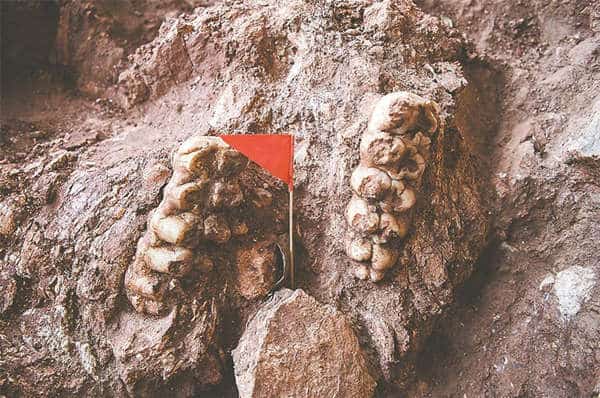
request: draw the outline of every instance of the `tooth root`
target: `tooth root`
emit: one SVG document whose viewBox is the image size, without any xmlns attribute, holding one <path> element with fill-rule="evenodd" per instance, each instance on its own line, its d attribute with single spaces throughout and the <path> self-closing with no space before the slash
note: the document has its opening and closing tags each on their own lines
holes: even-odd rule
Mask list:
<svg viewBox="0 0 600 398">
<path fill-rule="evenodd" d="M 186 218 L 183 214 L 178 216 L 170 216 L 162 218 L 153 217 L 152 228 L 159 238 L 164 241 L 169 243 L 176 244 L 176 245 L 181 243 L 192 234 L 195 225 L 188 219 L 186 222 Z"/>
<path fill-rule="evenodd" d="M 152 247 L 147 250 L 145 255 L 146 263 L 152 270 L 162 273 L 183 274 L 190 268 L 192 259 L 192 252 L 188 249 L 180 247 Z"/>
</svg>

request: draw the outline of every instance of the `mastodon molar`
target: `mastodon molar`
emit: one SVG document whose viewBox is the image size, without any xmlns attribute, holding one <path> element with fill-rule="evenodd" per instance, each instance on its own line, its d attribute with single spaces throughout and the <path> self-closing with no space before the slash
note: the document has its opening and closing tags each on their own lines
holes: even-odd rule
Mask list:
<svg viewBox="0 0 600 398">
<path fill-rule="evenodd" d="M 345 247 L 347 255 L 354 261 L 361 262 L 353 267 L 353 275 L 359 279 L 369 279 L 376 282 L 382 279 L 387 271 L 397 262 L 400 242 L 408 236 L 413 210 L 417 201 L 417 193 L 430 155 L 431 139 L 426 134 L 435 132 L 439 127 L 439 107 L 433 102 L 408 92 L 395 92 L 382 97 L 374 107 L 366 130 L 361 137 L 360 148 L 360 162 L 353 172 L 350 179 L 353 195 L 346 208 L 346 221 L 354 233 L 346 238 Z"/>
<path fill-rule="evenodd" d="M 256 208 L 271 206 L 273 199 L 272 195 L 267 189 L 259 188 L 252 189 L 239 185 L 238 176 L 247 168 L 248 162 L 246 157 L 229 147 L 222 139 L 215 137 L 195 136 L 187 140 L 173 153 L 172 160 L 173 174 L 164 188 L 162 202 L 148 215 L 147 229 L 138 242 L 134 259 L 126 271 L 124 283 L 128 299 L 136 311 L 151 314 L 160 314 L 187 294 L 191 294 L 188 289 L 196 283 L 202 283 L 215 267 L 214 258 L 233 256 L 239 243 L 227 246 L 232 239 L 247 241 L 253 237 L 245 237 L 251 229 L 245 221 L 264 224 L 265 220 L 240 220 L 238 208 L 244 205 L 244 201 L 253 202 Z M 269 252 L 259 251 L 249 261 L 251 267 L 262 267 L 264 278 L 269 278 L 274 260 Z M 254 280 L 243 286 L 246 292 L 251 292 Z M 265 285 L 261 285 L 257 294 L 264 295 Z M 261 241 L 252 240 L 255 245 L 262 245 Z M 181 283 L 180 278 L 186 276 L 186 283 Z"/>
</svg>

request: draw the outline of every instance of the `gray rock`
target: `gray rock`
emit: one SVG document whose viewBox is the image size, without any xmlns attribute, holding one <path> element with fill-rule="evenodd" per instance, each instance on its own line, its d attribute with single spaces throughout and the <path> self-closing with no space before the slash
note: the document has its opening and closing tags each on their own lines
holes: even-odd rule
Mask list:
<svg viewBox="0 0 600 398">
<path fill-rule="evenodd" d="M 242 337 L 238 346 L 233 352 L 235 375 L 240 397 L 368 397 L 372 396 L 377 383 L 371 375 L 357 338 L 345 317 L 331 306 L 322 305 L 302 290 L 293 291 L 286 289 L 276 293 L 273 298 L 260 309 L 249 324 Z"/>
</svg>

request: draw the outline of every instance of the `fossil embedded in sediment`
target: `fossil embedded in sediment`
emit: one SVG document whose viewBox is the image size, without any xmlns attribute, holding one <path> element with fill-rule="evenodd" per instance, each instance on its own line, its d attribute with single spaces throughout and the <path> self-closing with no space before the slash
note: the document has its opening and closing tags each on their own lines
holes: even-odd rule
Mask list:
<svg viewBox="0 0 600 398">
<path fill-rule="evenodd" d="M 250 235 L 260 220 L 240 219 L 239 207 L 257 209 L 272 206 L 273 194 L 262 187 L 242 187 L 241 176 L 248 164 L 247 158 L 227 145 L 222 139 L 214 137 L 196 136 L 185 141 L 174 153 L 171 160 L 173 171 L 172 177 L 164 187 L 162 202 L 148 215 L 147 229 L 138 242 L 135 257 L 126 272 L 124 284 L 129 300 L 136 311 L 151 314 L 160 314 L 184 295 L 186 286 L 190 286 L 190 279 L 210 272 L 217 267 L 216 260 L 224 256 L 249 258 L 251 267 L 260 267 L 265 274 L 257 294 L 262 294 L 270 289 L 274 276 L 267 275 L 274 267 L 275 255 L 262 247 L 271 247 Z M 244 283 L 242 295 L 247 295 L 253 288 Z M 265 225 L 265 220 L 261 218 L 260 223 Z M 238 240 L 229 246 L 229 241 Z M 186 278 L 184 283 L 180 283 L 181 278 Z M 253 244 L 241 244 L 249 241 Z"/>
<path fill-rule="evenodd" d="M 396 92 L 382 97 L 374 107 L 366 130 L 361 137 L 360 150 L 360 163 L 352 173 L 350 180 L 353 195 L 346 208 L 346 220 L 352 233 L 347 236 L 345 247 L 347 255 L 354 261 L 360 263 L 353 266 L 352 273 L 359 279 L 369 279 L 374 282 L 383 279 L 385 272 L 397 262 L 402 240 L 406 238 L 410 227 L 412 212 L 417 202 L 417 195 L 429 156 L 431 139 L 428 135 L 434 133 L 440 126 L 438 105 L 417 95 L 406 92 Z"/>
</svg>

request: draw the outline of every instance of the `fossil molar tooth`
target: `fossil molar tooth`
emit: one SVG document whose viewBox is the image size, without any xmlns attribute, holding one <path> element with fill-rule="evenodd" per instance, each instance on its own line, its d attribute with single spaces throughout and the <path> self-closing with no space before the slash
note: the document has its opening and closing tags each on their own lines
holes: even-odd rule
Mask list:
<svg viewBox="0 0 600 398">
<path fill-rule="evenodd" d="M 355 192 L 364 198 L 377 199 L 383 196 L 391 188 L 391 179 L 386 173 L 376 168 L 359 165 L 352 174 L 351 179 L 351 185 Z"/>
<path fill-rule="evenodd" d="M 351 259 L 363 263 L 353 267 L 353 274 L 360 279 L 369 279 L 375 282 L 382 279 L 386 271 L 397 262 L 400 242 L 407 236 L 411 220 L 412 211 L 416 203 L 418 190 L 430 155 L 431 139 L 426 135 L 436 131 L 440 126 L 438 105 L 411 93 L 397 92 L 382 97 L 375 106 L 369 121 L 367 129 L 362 136 L 360 146 L 360 163 L 351 175 L 350 184 L 354 193 L 346 209 L 346 221 L 357 236 L 352 235 L 346 239 L 346 252 Z"/>
<path fill-rule="evenodd" d="M 270 225 L 263 220 L 236 219 L 240 213 L 237 207 L 249 208 L 243 201 L 258 203 L 263 207 L 272 205 L 272 193 L 259 187 L 256 192 L 238 182 L 248 183 L 246 178 L 237 177 L 247 168 L 248 159 L 231 148 L 220 138 L 196 136 L 185 141 L 173 154 L 171 161 L 173 172 L 171 178 L 164 188 L 162 202 L 148 215 L 146 232 L 138 241 L 135 257 L 125 273 L 124 285 L 129 300 L 136 311 L 151 314 L 161 314 L 183 295 L 190 294 L 190 289 L 208 278 L 207 274 L 215 268 L 214 255 L 218 258 L 232 256 L 241 243 L 252 240 L 257 248 L 264 244 L 272 248 L 272 241 L 266 242 L 266 235 L 260 229 Z M 252 266 L 264 267 L 263 277 L 269 278 L 274 260 L 274 253 L 260 251 L 251 261 Z M 247 235 L 250 230 L 260 232 L 263 240 L 256 240 Z M 186 276 L 186 283 L 181 283 L 182 276 Z M 231 245 L 227 242 L 240 239 Z"/>
</svg>

